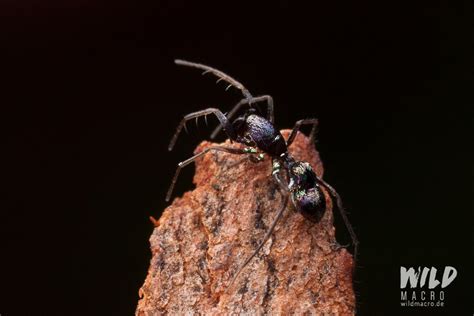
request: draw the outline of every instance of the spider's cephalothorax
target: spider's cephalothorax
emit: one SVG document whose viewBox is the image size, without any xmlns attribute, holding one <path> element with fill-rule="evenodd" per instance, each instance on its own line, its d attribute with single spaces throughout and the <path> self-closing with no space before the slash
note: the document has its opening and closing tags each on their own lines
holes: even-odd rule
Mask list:
<svg viewBox="0 0 474 316">
<path fill-rule="evenodd" d="M 245 144 L 255 147 L 266 153 L 277 157 L 287 152 L 287 146 L 285 141 L 281 134 L 270 121 L 263 117 L 253 113 L 242 118 L 241 116 L 243 125 L 241 130 Z"/>
<path fill-rule="evenodd" d="M 323 187 L 335 199 L 339 210 L 352 239 L 354 246 L 354 257 L 356 257 L 358 241 L 342 206 L 342 202 L 336 190 L 315 174 L 309 163 L 295 160 L 288 152 L 288 148 L 294 140 L 301 125 L 313 125 L 309 138 L 313 144 L 318 119 L 305 119 L 297 121 L 287 140 L 284 139 L 278 129 L 274 127 L 273 102 L 271 97 L 267 95 L 255 97 L 239 82 L 220 71 L 205 65 L 179 60 L 175 60 L 176 64 L 197 68 L 213 74 L 229 84 L 228 88 L 232 86 L 240 90 L 244 97 L 232 110 L 225 115 L 217 108 L 209 108 L 186 115 L 178 126 L 176 131 L 171 140 L 168 149 L 172 150 L 179 134 L 187 121 L 211 114 L 215 115 L 220 123 L 211 135 L 211 140 L 223 129 L 229 138 L 233 141 L 244 144 L 249 147 L 241 148 L 218 146 L 212 146 L 179 164 L 166 197 L 167 202 L 171 197 L 173 189 L 181 169 L 209 151 L 222 151 L 234 154 L 250 155 L 251 161 L 260 162 L 264 152 L 272 158 L 273 168 L 272 174 L 280 189 L 283 194 L 283 204 L 267 233 L 255 251 L 246 260 L 237 271 L 231 284 L 235 281 L 241 271 L 259 251 L 272 233 L 278 221 L 281 217 L 290 197 L 297 211 L 312 222 L 319 222 L 326 212 L 326 202 Z M 264 116 L 254 105 L 263 101 L 267 102 L 267 112 Z M 243 114 L 233 119 L 234 115 L 240 110 L 243 105 L 249 105 Z M 256 156 L 259 151 L 262 152 Z"/>
</svg>

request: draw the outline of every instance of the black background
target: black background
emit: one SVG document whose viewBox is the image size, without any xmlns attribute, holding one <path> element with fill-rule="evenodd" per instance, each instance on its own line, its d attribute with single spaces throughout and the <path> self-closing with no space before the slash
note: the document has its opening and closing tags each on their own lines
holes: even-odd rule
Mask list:
<svg viewBox="0 0 474 316">
<path fill-rule="evenodd" d="M 174 57 L 209 64 L 236 77 L 254 93 L 274 96 L 277 126 L 289 129 L 297 119 L 316 116 L 321 120 L 317 145 L 325 165 L 325 179 L 339 189 L 361 242 L 356 282 L 359 315 L 472 314 L 472 113 L 471 88 L 472 7 L 471 3 L 358 1 L 350 3 L 322 1 L 307 5 L 279 1 L 245 4 L 236 1 L 215 3 L 168 1 L 99 1 L 5 1 L 1 13 L 1 90 L 4 171 L 2 177 L 8 186 L 1 211 L 0 313 L 4 315 L 133 314 L 151 255 L 148 240 L 153 228 L 147 216 L 156 216 L 165 208 L 164 195 L 177 162 L 189 157 L 201 138 L 206 138 L 211 128 L 190 128 L 190 136 L 182 135 L 174 152 L 168 153 L 165 147 L 183 114 L 211 106 L 227 110 L 241 98 L 237 90 L 228 90 L 196 71 L 173 65 Z M 399 266 L 455 266 L 459 277 L 445 290 L 447 308 L 400 309 Z M 191 188 L 192 167 L 180 178 L 176 196 Z M 349 240 L 339 220 L 335 221 L 341 242 Z"/>
</svg>

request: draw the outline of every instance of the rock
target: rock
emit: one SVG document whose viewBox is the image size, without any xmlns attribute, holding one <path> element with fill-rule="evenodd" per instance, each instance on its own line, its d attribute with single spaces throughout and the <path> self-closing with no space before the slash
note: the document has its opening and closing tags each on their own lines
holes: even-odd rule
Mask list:
<svg viewBox="0 0 474 316">
<path fill-rule="evenodd" d="M 242 272 L 230 288 L 229 285 L 238 269 L 259 244 L 276 215 L 282 203 L 282 194 L 271 176 L 271 159 L 267 155 L 261 163 L 253 163 L 245 156 L 213 151 L 197 159 L 194 180 L 196 189 L 175 200 L 162 214 L 150 239 L 153 255 L 146 280 L 139 292 L 140 298 L 136 315 L 189 314 L 222 315 L 233 314 L 245 314 L 252 315 L 273 314 L 355 315 L 355 298 L 352 282 L 353 260 L 349 252 L 337 244 L 333 225 L 332 200 L 325 191 L 328 208 L 320 223 L 314 224 L 295 211 L 291 202 L 270 238 L 259 253 Z M 320 177 L 324 171 L 317 151 L 301 132 L 290 148 L 291 154 L 297 159 L 308 161 Z M 205 141 L 196 148 L 197 153 L 214 144 Z M 225 146 L 242 146 L 228 141 Z M 289 130 L 281 133 L 288 138 Z"/>
</svg>

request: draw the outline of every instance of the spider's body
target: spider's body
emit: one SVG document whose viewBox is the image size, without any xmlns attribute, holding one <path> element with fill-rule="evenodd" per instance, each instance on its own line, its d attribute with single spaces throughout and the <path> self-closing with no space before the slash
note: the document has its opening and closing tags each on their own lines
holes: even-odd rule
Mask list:
<svg viewBox="0 0 474 316">
<path fill-rule="evenodd" d="M 232 282 L 236 279 L 241 271 L 259 251 L 272 233 L 290 198 L 297 211 L 310 221 L 318 223 L 326 212 L 326 201 L 322 188 L 326 189 L 336 202 L 354 243 L 354 253 L 357 254 L 357 239 L 343 209 L 341 200 L 337 192 L 328 184 L 316 175 L 309 163 L 295 160 L 288 152 L 288 148 L 294 140 L 298 131 L 302 125 L 312 125 L 310 138 L 313 143 L 318 119 L 306 119 L 297 121 L 289 137 L 286 141 L 274 124 L 273 109 L 273 99 L 267 95 L 254 98 L 243 85 L 227 75 L 216 69 L 203 65 L 180 60 L 176 60 L 176 64 L 197 68 L 212 73 L 226 82 L 242 91 L 244 98 L 225 116 L 219 109 L 210 108 L 186 115 L 178 126 L 168 148 L 172 150 L 179 134 L 187 121 L 202 116 L 214 114 L 221 123 L 212 134 L 211 138 L 215 137 L 222 128 L 231 140 L 249 146 L 243 149 L 231 147 L 216 146 L 208 148 L 202 152 L 178 164 L 176 172 L 171 185 L 168 191 L 166 199 L 169 200 L 181 168 L 189 164 L 199 157 L 212 150 L 223 151 L 234 154 L 247 154 L 252 162 L 262 162 L 263 154 L 255 155 L 259 151 L 269 155 L 272 159 L 273 170 L 272 175 L 278 184 L 283 195 L 283 204 L 271 226 L 262 241 L 252 255 L 248 257 L 244 263 L 237 271 Z M 266 118 L 254 105 L 262 101 L 267 101 L 267 113 Z M 244 104 L 249 106 L 243 114 L 232 120 L 232 118 Z"/>
<path fill-rule="evenodd" d="M 287 147 L 285 141 L 280 132 L 276 129 L 272 123 L 265 118 L 256 114 L 251 114 L 244 117 L 245 121 L 237 121 L 238 123 L 242 122 L 243 141 L 246 145 L 255 147 L 268 154 L 273 157 L 278 157 L 287 152 Z"/>
</svg>

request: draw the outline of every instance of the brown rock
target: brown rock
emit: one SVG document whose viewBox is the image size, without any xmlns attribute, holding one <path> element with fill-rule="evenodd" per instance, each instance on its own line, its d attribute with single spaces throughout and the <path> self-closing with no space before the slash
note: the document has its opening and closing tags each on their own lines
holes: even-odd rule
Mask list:
<svg viewBox="0 0 474 316">
<path fill-rule="evenodd" d="M 353 315 L 355 311 L 355 298 L 352 283 L 352 256 L 343 248 L 337 246 L 333 224 L 332 202 L 326 193 L 327 210 L 320 223 L 314 224 L 295 211 L 291 202 L 272 235 L 260 252 L 241 273 L 233 285 L 229 287 L 231 280 L 243 262 L 259 244 L 281 205 L 282 196 L 271 175 L 271 160 L 267 155 L 262 163 L 254 164 L 245 157 L 221 152 L 211 152 L 197 160 L 194 181 L 196 189 L 175 200 L 163 213 L 150 239 L 153 256 L 147 278 L 139 292 L 140 298 L 136 315 L 189 314 L 222 315 L 233 314 L 246 314 L 253 315 L 272 314 Z M 317 152 L 304 135 L 299 134 L 289 150 L 295 158 L 310 162 L 317 175 L 322 176 L 323 168 Z M 202 142 L 194 153 L 200 152 L 213 144 L 208 142 Z M 231 144 L 227 141 L 226 146 L 240 146 L 240 144 Z M 286 138 L 290 131 L 282 131 Z"/>
</svg>

